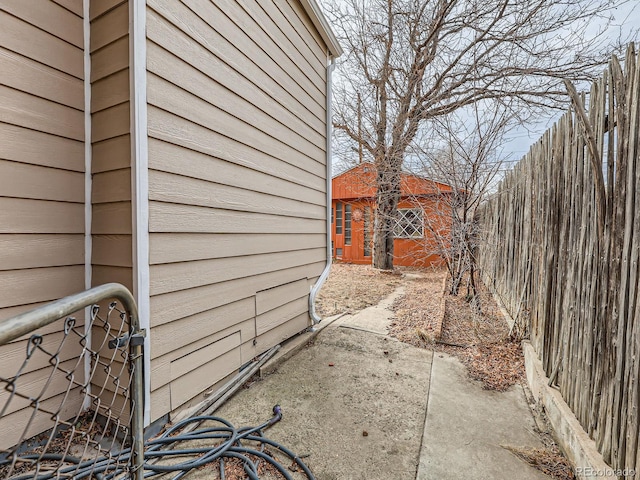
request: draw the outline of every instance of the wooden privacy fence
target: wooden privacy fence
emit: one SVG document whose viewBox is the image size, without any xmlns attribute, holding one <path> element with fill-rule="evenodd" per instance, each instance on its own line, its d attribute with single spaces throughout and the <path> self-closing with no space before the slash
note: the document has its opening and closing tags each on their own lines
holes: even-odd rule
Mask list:
<svg viewBox="0 0 640 480">
<path fill-rule="evenodd" d="M 531 149 L 501 183 L 499 190 L 482 209 L 483 244 L 477 253 L 485 282 L 493 287 L 521 328 L 527 330 L 547 373 L 608 462 L 616 469 L 640 467 L 639 441 L 640 365 L 640 298 L 638 294 L 640 249 L 640 162 L 638 141 L 640 121 L 640 62 L 633 46 L 629 46 L 623 68 L 614 56 L 600 80 L 594 83 L 587 101 L 568 85 L 573 107 Z"/>
</svg>

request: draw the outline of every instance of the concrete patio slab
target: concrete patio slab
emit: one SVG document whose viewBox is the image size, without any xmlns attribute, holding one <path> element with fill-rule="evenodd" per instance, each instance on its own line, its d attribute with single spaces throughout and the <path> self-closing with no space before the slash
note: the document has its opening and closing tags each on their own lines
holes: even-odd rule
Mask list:
<svg viewBox="0 0 640 480">
<path fill-rule="evenodd" d="M 353 315 L 346 316 L 336 321 L 336 325 L 363 331 L 380 335 L 387 335 L 389 326 L 392 324 L 393 313 L 390 309 L 396 299 L 403 295 L 404 291 L 404 287 L 399 287 L 393 293 L 386 297 L 376 305 L 367 308 Z"/>
<path fill-rule="evenodd" d="M 466 478 L 481 478 L 485 480 L 542 480 L 548 478 L 516 457 L 502 446 L 525 447 L 542 447 L 521 385 L 502 393 L 484 390 L 479 383 L 469 379 L 464 366 L 454 357 L 404 344 L 385 335 L 393 314 L 388 308 L 402 291 L 397 291 L 379 304 L 352 315 L 333 319 L 322 328 L 308 335 L 301 336 L 284 349 L 287 353 L 264 370 L 265 376 L 241 390 L 215 413 L 238 426 L 257 425 L 268 419 L 275 404 L 282 405 L 284 419 L 264 433 L 304 458 L 318 480 L 444 480 Z M 204 470 L 192 473 L 194 478 L 210 478 L 211 471 Z M 303 478 L 300 473 L 291 473 L 295 480 Z"/>
<path fill-rule="evenodd" d="M 314 342 L 285 362 L 272 374 L 241 391 L 216 413 L 238 426 L 258 424 L 270 417 L 272 405 L 281 404 L 284 414 L 284 419 L 266 432 L 269 437 L 301 455 L 311 454 L 305 461 L 311 468 L 317 480 L 415 479 L 425 416 L 432 352 L 415 348 L 382 336 L 352 329 L 329 326 L 318 335 Z"/>
</svg>

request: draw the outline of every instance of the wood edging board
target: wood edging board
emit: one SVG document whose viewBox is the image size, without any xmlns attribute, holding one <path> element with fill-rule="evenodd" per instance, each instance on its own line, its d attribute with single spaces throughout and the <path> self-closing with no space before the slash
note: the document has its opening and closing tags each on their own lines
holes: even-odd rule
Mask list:
<svg viewBox="0 0 640 480">
<path fill-rule="evenodd" d="M 616 478 L 615 470 L 605 462 L 594 441 L 581 426 L 578 420 L 558 390 L 548 385 L 549 380 L 544 371 L 542 364 L 530 342 L 524 340 L 522 344 L 525 363 L 527 383 L 537 404 L 542 405 L 553 430 L 555 439 L 576 471 L 580 472 L 578 477 L 588 479 L 596 479 L 605 476 Z"/>
</svg>

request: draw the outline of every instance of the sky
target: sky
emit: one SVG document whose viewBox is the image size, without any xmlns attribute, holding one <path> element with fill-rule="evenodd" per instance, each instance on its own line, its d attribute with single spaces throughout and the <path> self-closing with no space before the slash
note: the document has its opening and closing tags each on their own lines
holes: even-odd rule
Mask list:
<svg viewBox="0 0 640 480">
<path fill-rule="evenodd" d="M 509 133 L 507 142 L 502 147 L 502 172 L 508 170 L 522 158 L 544 133 L 548 129 L 561 117 L 564 112 L 555 110 L 540 116 L 538 122 L 528 122 L 526 127 L 518 127 Z M 603 37 L 614 41 L 621 39 L 640 42 L 640 35 L 631 35 L 640 28 L 640 0 L 627 0 L 626 4 L 616 9 L 613 13 L 613 18 Z M 599 22 L 595 21 L 589 29 L 594 35 L 606 25 L 606 20 Z M 334 174 L 338 172 L 343 165 L 339 156 L 334 156 L 335 165 Z M 570 54 L 570 46 L 567 46 L 568 51 Z"/>
<path fill-rule="evenodd" d="M 540 118 L 540 122 L 528 124 L 526 128 L 517 128 L 509 135 L 510 140 L 504 147 L 504 153 L 508 158 L 508 162 L 505 167 L 514 164 L 527 153 L 529 149 L 543 134 L 549 127 L 550 129 L 564 112 L 550 112 L 548 116 Z M 625 39 L 640 27 L 640 1 L 634 0 L 626 5 L 617 9 L 614 14 L 614 19 L 611 26 L 607 30 L 606 34 L 609 39 L 614 40 L 621 38 Z M 592 29 L 595 34 L 601 24 L 594 23 Z M 636 43 L 640 41 L 640 37 L 636 36 L 632 38 Z"/>
</svg>

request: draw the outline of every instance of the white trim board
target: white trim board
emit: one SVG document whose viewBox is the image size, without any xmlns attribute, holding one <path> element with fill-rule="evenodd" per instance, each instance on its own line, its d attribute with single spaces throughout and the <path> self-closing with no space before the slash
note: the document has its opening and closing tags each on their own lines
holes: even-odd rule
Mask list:
<svg viewBox="0 0 640 480">
<path fill-rule="evenodd" d="M 91 64 L 90 41 L 90 0 L 83 0 L 83 35 L 84 63 L 83 67 L 84 79 L 84 164 L 85 171 L 84 204 L 84 259 L 85 265 L 84 278 L 85 290 L 91 289 L 92 283 L 92 176 L 91 99 Z M 89 320 L 91 308 L 87 307 L 85 311 L 85 334 L 89 347 L 91 344 L 91 330 Z M 91 367 L 91 357 L 86 355 L 84 365 L 85 382 L 90 375 Z M 87 410 L 92 402 L 88 394 L 84 401 L 83 407 Z M 91 384 L 87 388 L 91 394 Z"/>
<path fill-rule="evenodd" d="M 308 15 L 314 25 L 317 29 L 328 48 L 332 57 L 336 58 L 342 55 L 343 51 L 335 35 L 332 30 L 316 0 L 300 0 L 301 5 Z"/>
<path fill-rule="evenodd" d="M 144 426 L 150 425 L 150 408 L 151 400 L 150 377 L 150 307 L 149 284 L 150 280 L 149 265 L 149 214 L 147 102 L 146 61 L 146 0 L 129 0 L 129 13 L 130 91 L 132 200 L 133 262 L 133 293 L 137 303 L 141 328 L 147 331 L 144 346 L 144 384 L 145 390 L 144 413 Z"/>
</svg>

